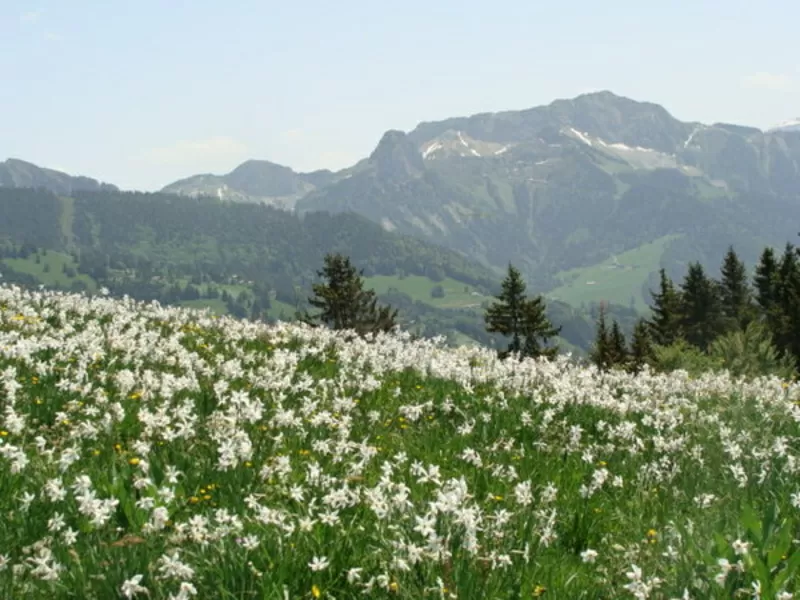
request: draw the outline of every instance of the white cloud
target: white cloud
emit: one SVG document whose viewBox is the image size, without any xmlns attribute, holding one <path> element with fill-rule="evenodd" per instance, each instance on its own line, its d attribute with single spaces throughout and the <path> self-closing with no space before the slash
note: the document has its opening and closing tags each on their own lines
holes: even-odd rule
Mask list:
<svg viewBox="0 0 800 600">
<path fill-rule="evenodd" d="M 151 163 L 163 165 L 179 165 L 199 163 L 213 163 L 217 161 L 225 161 L 244 157 L 248 151 L 246 145 L 230 137 L 220 136 L 198 140 L 189 140 L 179 141 L 171 145 L 152 148 L 145 151 L 140 155 L 141 159 Z"/>
<path fill-rule="evenodd" d="M 28 11 L 20 15 L 20 21 L 24 23 L 34 23 L 38 21 L 43 13 L 43 9 L 38 9 L 36 10 Z"/>
<path fill-rule="evenodd" d="M 752 75 L 749 75 L 742 78 L 742 84 L 747 87 L 756 88 L 760 88 L 772 90 L 781 90 L 789 88 L 793 83 L 792 76 L 785 74 L 763 72 L 759 72 Z"/>
</svg>

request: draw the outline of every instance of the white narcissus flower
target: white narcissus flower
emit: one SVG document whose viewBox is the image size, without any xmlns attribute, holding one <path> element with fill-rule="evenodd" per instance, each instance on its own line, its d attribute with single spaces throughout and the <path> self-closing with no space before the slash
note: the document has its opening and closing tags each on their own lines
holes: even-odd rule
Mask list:
<svg viewBox="0 0 800 600">
<path fill-rule="evenodd" d="M 143 578 L 143 574 L 137 574 L 123 582 L 120 591 L 123 596 L 128 599 L 134 598 L 136 595 L 143 594 L 149 594 L 149 591 L 144 586 L 140 585 Z"/>
<path fill-rule="evenodd" d="M 327 569 L 330 563 L 326 557 L 322 557 L 314 556 L 312 560 L 308 565 L 312 572 L 318 572 Z"/>
<path fill-rule="evenodd" d="M 598 552 L 592 549 L 588 548 L 580 553 L 581 558 L 584 563 L 594 563 L 598 556 Z"/>
</svg>

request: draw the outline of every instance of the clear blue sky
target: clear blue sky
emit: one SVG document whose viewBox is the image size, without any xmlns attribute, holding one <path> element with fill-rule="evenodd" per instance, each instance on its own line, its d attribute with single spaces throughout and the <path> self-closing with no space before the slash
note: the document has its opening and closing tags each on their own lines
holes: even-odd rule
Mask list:
<svg viewBox="0 0 800 600">
<path fill-rule="evenodd" d="M 0 5 L 0 159 L 15 157 L 116 183 L 124 188 L 157 189 L 173 180 L 200 172 L 225 173 L 246 158 L 268 159 L 300 170 L 346 167 L 370 152 L 386 129 L 411 130 L 418 122 L 486 111 L 525 108 L 599 89 L 662 104 L 679 119 L 709 122 L 726 121 L 765 127 L 800 115 L 800 3 L 795 0 L 644 0 L 484 1 L 460 0 L 353 1 L 135 0 L 1 0 Z"/>
</svg>

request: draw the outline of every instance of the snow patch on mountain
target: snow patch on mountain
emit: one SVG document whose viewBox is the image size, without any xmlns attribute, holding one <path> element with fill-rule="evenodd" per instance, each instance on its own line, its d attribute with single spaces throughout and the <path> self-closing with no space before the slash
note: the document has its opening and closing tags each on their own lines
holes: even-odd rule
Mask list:
<svg viewBox="0 0 800 600">
<path fill-rule="evenodd" d="M 684 143 L 683 147 L 687 149 L 692 142 L 696 134 L 706 128 L 702 125 L 698 125 L 698 126 L 694 128 L 687 139 Z"/>
<path fill-rule="evenodd" d="M 434 142 L 424 149 L 422 153 L 423 159 L 427 159 L 431 154 L 438 150 L 442 148 L 442 144 L 439 142 Z"/>
<path fill-rule="evenodd" d="M 571 132 L 581 141 L 587 145 L 592 146 L 592 142 L 586 134 L 579 131 L 574 128 L 570 127 L 569 130 Z"/>
</svg>

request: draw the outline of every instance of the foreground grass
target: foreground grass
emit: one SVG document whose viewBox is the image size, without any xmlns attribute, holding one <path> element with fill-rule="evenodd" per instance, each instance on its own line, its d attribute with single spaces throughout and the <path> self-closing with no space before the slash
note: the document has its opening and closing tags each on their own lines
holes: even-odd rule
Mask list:
<svg viewBox="0 0 800 600">
<path fill-rule="evenodd" d="M 798 429 L 800 388 L 773 379 L 742 383 L 717 375 L 694 380 L 681 376 L 602 374 L 566 363 L 499 362 L 487 350 L 446 348 L 387 335 L 371 343 L 294 325 L 267 326 L 154 305 L 0 288 L 0 569 L 0 595 L 5 598 L 356 598 L 667 598 L 793 597 L 798 564 Z"/>
</svg>

